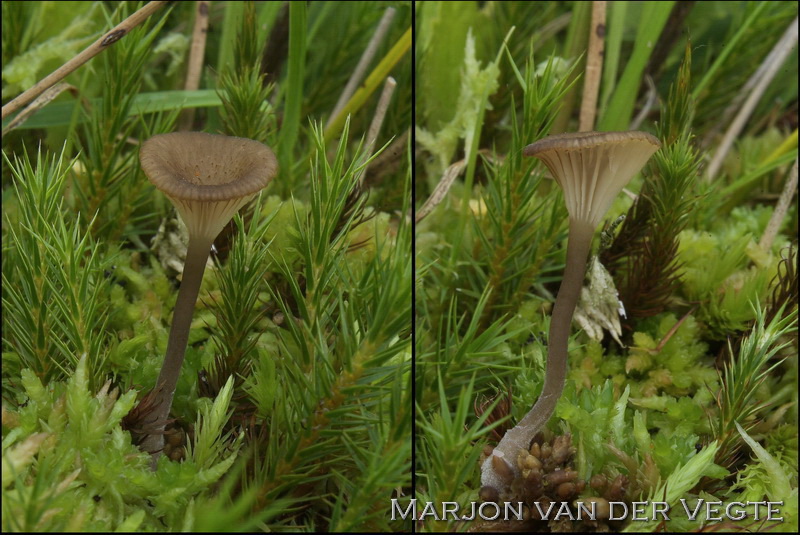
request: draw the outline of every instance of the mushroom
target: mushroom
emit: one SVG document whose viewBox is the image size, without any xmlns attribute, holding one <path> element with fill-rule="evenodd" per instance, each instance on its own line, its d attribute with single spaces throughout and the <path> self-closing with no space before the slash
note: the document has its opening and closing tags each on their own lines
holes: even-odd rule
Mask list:
<svg viewBox="0 0 800 535">
<path fill-rule="evenodd" d="M 140 153 L 141 166 L 150 181 L 170 199 L 186 225 L 189 235 L 188 248 L 180 288 L 175 307 L 165 358 L 154 392 L 154 407 L 148 418 L 149 430 L 141 448 L 153 455 L 153 469 L 164 446 L 163 432 L 170 410 L 185 353 L 194 309 L 205 267 L 213 241 L 234 215 L 276 175 L 278 167 L 275 156 L 269 147 L 250 139 L 195 132 L 181 132 L 157 135 L 143 143 Z"/>
<path fill-rule="evenodd" d="M 593 236 L 596 228 L 618 194 L 660 146 L 659 140 L 646 132 L 585 132 L 555 135 L 540 140 L 524 148 L 523 155 L 541 158 L 562 189 L 569 215 L 569 230 L 565 270 L 551 317 L 545 378 L 541 394 L 534 406 L 515 427 L 509 430 L 482 466 L 482 483 L 481 496 L 495 496 L 508 487 L 512 480 L 520 474 L 517 458 L 520 453 L 527 453 L 533 439 L 549 420 L 562 393 L 567 373 L 568 341 L 573 314 L 580 295 Z"/>
</svg>

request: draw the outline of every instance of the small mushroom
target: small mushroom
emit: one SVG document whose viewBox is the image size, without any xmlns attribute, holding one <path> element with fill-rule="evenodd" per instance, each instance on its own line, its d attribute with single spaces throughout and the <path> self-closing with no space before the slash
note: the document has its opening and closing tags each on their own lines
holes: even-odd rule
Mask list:
<svg viewBox="0 0 800 535">
<path fill-rule="evenodd" d="M 143 143 L 140 153 L 141 167 L 151 182 L 170 199 L 186 225 L 189 235 L 188 248 L 179 293 L 177 299 L 164 362 L 155 389 L 155 407 L 148 419 L 150 431 L 141 448 L 153 454 L 153 469 L 164 444 L 163 430 L 168 417 L 186 349 L 194 309 L 205 267 L 213 241 L 238 210 L 264 188 L 277 173 L 278 166 L 275 156 L 270 148 L 254 140 L 195 132 L 181 132 L 157 135 Z"/>
<path fill-rule="evenodd" d="M 569 229 L 566 264 L 563 279 L 556 299 L 550 324 L 547 365 L 542 393 L 533 407 L 516 426 L 508 431 L 482 466 L 482 485 L 501 491 L 507 488 L 508 471 L 497 472 L 496 468 L 499 463 L 507 464 L 518 476 L 517 463 L 510 462 L 519 449 L 528 449 L 533 438 L 544 426 L 551 416 L 561 395 L 566 379 L 569 335 L 573 314 L 580 295 L 594 231 L 612 204 L 613 200 L 660 146 L 659 140 L 646 132 L 583 132 L 550 136 L 525 147 L 523 155 L 541 158 L 562 189 L 569 215 Z"/>
</svg>

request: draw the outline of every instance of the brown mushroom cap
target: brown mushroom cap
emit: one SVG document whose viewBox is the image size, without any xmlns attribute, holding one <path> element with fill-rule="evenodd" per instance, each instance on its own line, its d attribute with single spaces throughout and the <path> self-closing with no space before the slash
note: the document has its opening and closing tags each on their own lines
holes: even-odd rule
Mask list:
<svg viewBox="0 0 800 535">
<path fill-rule="evenodd" d="M 262 143 L 250 139 L 197 132 L 180 132 L 157 135 L 144 142 L 140 151 L 141 166 L 150 181 L 170 199 L 184 220 L 191 236 L 213 240 L 236 212 L 267 184 L 277 173 L 277 160 L 271 149 Z"/>
<path fill-rule="evenodd" d="M 628 183 L 660 146 L 659 140 L 650 134 L 636 131 L 624 132 L 583 132 L 554 135 L 540 140 L 524 148 L 523 155 L 541 158 L 564 191 L 565 201 L 571 218 L 589 222 L 593 228 L 597 226 L 622 188 Z"/>
</svg>

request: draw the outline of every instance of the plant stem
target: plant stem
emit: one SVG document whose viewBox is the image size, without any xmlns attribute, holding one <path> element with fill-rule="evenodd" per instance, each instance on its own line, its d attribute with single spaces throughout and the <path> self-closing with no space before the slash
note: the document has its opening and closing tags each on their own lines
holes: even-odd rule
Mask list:
<svg viewBox="0 0 800 535">
<path fill-rule="evenodd" d="M 779 70 L 798 42 L 798 18 L 796 17 L 785 31 L 783 35 L 765 59 L 763 71 L 759 68 L 760 76 L 754 84 L 748 96 L 742 105 L 738 107 L 736 116 L 728 128 L 706 170 L 706 181 L 710 182 L 714 179 L 721 168 L 724 159 L 742 131 L 760 99 Z"/>
<path fill-rule="evenodd" d="M 194 310 L 212 241 L 204 238 L 190 237 L 181 284 L 173 315 L 173 320 L 164 361 L 156 386 L 157 391 L 156 396 L 155 407 L 148 422 L 156 426 L 156 430 L 146 437 L 142 444 L 142 449 L 151 453 L 153 457 L 152 462 L 153 470 L 163 449 L 163 432 L 168 418 L 186 350 Z"/>
<path fill-rule="evenodd" d="M 193 91 L 199 88 L 205 54 L 207 31 L 208 33 L 210 1 L 196 1 L 195 19 L 186 77 L 184 88 L 187 91 Z M 181 113 L 179 124 L 179 131 L 191 130 L 195 114 L 195 108 L 186 108 Z"/>
<path fill-rule="evenodd" d="M 378 103 L 376 109 L 375 114 L 369 128 L 366 144 L 367 150 L 365 157 L 369 160 L 375 152 L 375 145 L 382 125 L 389 106 L 390 101 L 397 84 L 394 78 L 389 76 L 386 81 Z M 369 162 L 364 165 L 359 177 L 359 183 L 362 184 L 367 172 L 369 166 Z"/>
<path fill-rule="evenodd" d="M 411 47 L 412 43 L 412 28 L 409 27 L 371 72 L 338 114 L 329 122 L 324 131 L 325 139 L 332 138 L 339 134 L 348 115 L 360 110 L 364 103 L 386 77 L 394 66 L 401 60 Z"/>
<path fill-rule="evenodd" d="M 597 108 L 597 101 L 603 62 L 605 32 L 606 24 L 606 1 L 594 1 L 592 5 L 592 10 L 590 30 L 588 39 L 589 43 L 587 52 L 584 84 L 579 123 L 579 131 L 589 131 L 593 129 Z"/>
<path fill-rule="evenodd" d="M 355 92 L 363 78 L 365 73 L 377 50 L 388 32 L 396 11 L 394 7 L 388 7 L 385 11 L 371 39 L 361 57 L 347 84 L 329 117 L 326 129 L 338 115 Z"/>
<path fill-rule="evenodd" d="M 782 223 L 786 216 L 798 185 L 798 162 L 796 159 L 794 164 L 768 224 L 759 242 L 759 246 L 765 251 L 769 251 L 779 230 Z"/>
<path fill-rule="evenodd" d="M 550 324 L 548 348 L 548 356 L 543 391 L 533 407 L 520 421 L 515 427 L 509 430 L 482 466 L 482 483 L 484 487 L 492 487 L 499 491 L 508 486 L 510 481 L 497 473 L 492 457 L 498 457 L 507 464 L 515 476 L 520 474 L 517 465 L 517 457 L 521 450 L 527 451 L 536 434 L 543 428 L 552 415 L 563 390 L 566 378 L 568 355 L 568 343 L 572 319 L 581 291 L 594 231 L 594 227 L 588 222 L 570 219 L 570 227 L 564 276 L 556 299 Z"/>
</svg>

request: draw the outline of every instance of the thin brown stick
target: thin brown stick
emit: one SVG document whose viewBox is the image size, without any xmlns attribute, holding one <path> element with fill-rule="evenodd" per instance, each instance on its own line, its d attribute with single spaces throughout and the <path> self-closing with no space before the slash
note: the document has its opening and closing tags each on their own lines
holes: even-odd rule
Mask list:
<svg viewBox="0 0 800 535">
<path fill-rule="evenodd" d="M 692 314 L 698 309 L 698 305 L 694 305 L 671 329 L 667 332 L 659 343 L 654 350 L 647 350 L 652 354 L 656 354 L 660 353 L 663 348 L 666 344 L 674 335 L 680 327 L 686 320 Z"/>
<path fill-rule="evenodd" d="M 463 172 L 466 167 L 466 159 L 462 159 L 448 167 L 434 190 L 421 208 L 414 213 L 415 219 L 415 223 L 418 223 L 426 217 L 445 197 L 456 178 Z"/>
<path fill-rule="evenodd" d="M 32 102 L 32 103 L 16 116 L 9 123 L 2 131 L 3 136 L 12 130 L 20 126 L 38 111 L 54 99 L 64 91 L 69 90 L 73 95 L 77 97 L 78 93 L 77 89 L 72 85 L 62 82 L 54 86 L 46 91 Z"/>
<path fill-rule="evenodd" d="M 467 160 L 463 159 L 450 165 L 445 171 L 436 187 L 420 209 L 414 211 L 414 220 L 416 224 L 421 221 L 439 205 L 446 196 L 455 180 L 463 172 L 467 165 Z M 490 160 L 495 160 L 487 149 L 482 149 L 478 152 Z M 411 211 L 407 216 L 411 218 Z"/>
<path fill-rule="evenodd" d="M 376 142 L 393 94 L 397 84 L 394 78 L 390 76 L 387 78 L 376 108 L 375 114 L 369 128 L 367 138 L 367 150 L 370 158 L 374 153 Z M 368 162 L 361 172 L 359 181 L 362 182 L 369 166 Z"/>
<path fill-rule="evenodd" d="M 729 123 L 734 114 L 741 109 L 742 104 L 746 98 L 762 79 L 768 70 L 775 62 L 775 58 L 784 53 L 785 47 L 780 46 L 781 42 L 779 41 L 762 62 L 758 68 L 740 89 L 722 113 L 712 124 L 702 141 L 701 146 L 705 148 L 710 146 L 718 135 L 724 125 Z"/>
<path fill-rule="evenodd" d="M 597 108 L 597 102 L 602 71 L 606 25 L 606 1 L 594 1 L 592 5 L 592 11 L 587 58 L 579 123 L 579 131 L 593 131 Z"/>
<path fill-rule="evenodd" d="M 363 53 L 355 69 L 347 83 L 329 117 L 326 129 L 330 126 L 331 122 L 336 118 L 355 92 L 362 80 L 370 63 L 376 52 L 378 47 L 388 32 L 389 27 L 395 15 L 395 8 L 389 7 L 385 11 L 371 39 Z"/>
<path fill-rule="evenodd" d="M 763 250 L 770 250 L 781 224 L 786 216 L 792 200 L 797 189 L 798 181 L 798 161 L 795 160 L 788 179 L 781 194 L 777 204 L 768 224 L 760 240 L 759 245 Z"/>
<path fill-rule="evenodd" d="M 196 2 L 195 18 L 187 72 L 184 89 L 188 91 L 198 90 L 201 77 L 209 22 L 209 15 L 210 1 L 204 0 Z M 195 108 L 187 108 L 182 111 L 178 130 L 190 130 L 194 120 Z"/>
<path fill-rule="evenodd" d="M 747 98 L 739 109 L 736 116 L 726 132 L 717 150 L 707 168 L 706 180 L 710 181 L 715 178 L 727 154 L 753 112 L 758 102 L 789 55 L 796 45 L 798 40 L 798 18 L 796 17 L 770 52 L 764 62 L 766 66 L 763 70 L 762 78 L 758 79 Z"/>
<path fill-rule="evenodd" d="M 648 90 L 645 101 L 640 111 L 631 123 L 629 127 L 630 130 L 637 130 L 648 116 L 651 110 L 658 100 L 658 91 L 652 78 L 648 73 L 644 77 L 645 82 L 648 87 Z"/>
<path fill-rule="evenodd" d="M 2 119 L 31 102 L 48 89 L 63 79 L 92 58 L 123 37 L 140 24 L 161 7 L 168 3 L 165 1 L 151 1 L 98 39 L 81 52 L 46 77 L 2 107 Z"/>
</svg>

